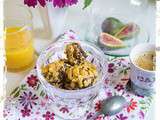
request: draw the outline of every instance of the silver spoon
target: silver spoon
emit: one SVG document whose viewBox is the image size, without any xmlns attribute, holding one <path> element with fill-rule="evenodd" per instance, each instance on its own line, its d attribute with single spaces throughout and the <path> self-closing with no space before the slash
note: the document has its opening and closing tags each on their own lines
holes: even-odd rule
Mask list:
<svg viewBox="0 0 160 120">
<path fill-rule="evenodd" d="M 114 95 L 116 96 L 113 96 L 103 101 L 102 104 L 103 108 L 102 106 L 101 113 L 102 113 L 106 115 L 111 115 L 109 116 L 114 115 L 120 112 L 124 107 L 125 105 L 126 107 L 127 103 L 126 99 L 122 96 Z"/>
</svg>

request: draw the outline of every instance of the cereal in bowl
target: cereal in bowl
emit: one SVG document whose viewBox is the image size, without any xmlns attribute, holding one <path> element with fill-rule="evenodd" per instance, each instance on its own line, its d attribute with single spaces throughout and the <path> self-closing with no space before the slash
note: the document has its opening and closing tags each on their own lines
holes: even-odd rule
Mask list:
<svg viewBox="0 0 160 120">
<path fill-rule="evenodd" d="M 50 84 L 54 86 L 62 89 L 73 90 L 85 88 L 91 86 L 96 83 L 98 75 L 98 73 L 95 65 L 90 62 L 86 60 L 87 55 L 86 54 L 78 43 L 72 43 L 67 45 L 65 50 L 66 58 L 68 59 L 60 59 L 55 61 L 51 63 L 46 66 L 42 67 L 42 73 L 43 75 Z"/>
</svg>

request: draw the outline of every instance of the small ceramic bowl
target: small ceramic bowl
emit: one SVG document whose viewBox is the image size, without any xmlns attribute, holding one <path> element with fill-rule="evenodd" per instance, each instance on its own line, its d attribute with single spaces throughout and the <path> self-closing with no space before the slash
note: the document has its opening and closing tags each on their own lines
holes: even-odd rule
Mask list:
<svg viewBox="0 0 160 120">
<path fill-rule="evenodd" d="M 42 52 L 37 61 L 37 65 L 36 67 L 38 76 L 41 83 L 43 87 L 47 92 L 53 103 L 51 107 L 56 115 L 64 119 L 70 120 L 73 119 L 78 119 L 84 117 L 87 111 L 89 111 L 91 106 L 92 102 L 98 94 L 104 80 L 106 76 L 106 71 L 107 67 L 106 62 L 104 59 L 103 52 L 97 48 L 97 47 L 85 42 L 79 41 L 70 40 L 66 41 L 60 41 L 50 45 L 44 52 Z M 66 45 L 71 43 L 75 42 L 79 43 L 84 51 L 86 51 L 88 55 L 87 59 L 88 61 L 92 61 L 93 63 L 96 67 L 99 75 L 98 76 L 98 80 L 96 84 L 87 88 L 76 90 L 67 90 L 58 88 L 53 86 L 45 80 L 44 76 L 42 74 L 41 69 L 42 65 L 46 65 L 58 59 L 64 58 L 65 56 L 64 52 Z"/>
<path fill-rule="evenodd" d="M 135 60 L 139 55 L 149 51 L 155 51 L 155 46 L 154 44 L 146 43 L 141 43 L 143 44 L 139 44 L 135 46 L 132 50 L 130 54 L 131 68 L 131 76 L 130 76 L 132 83 L 132 87 L 134 88 L 132 88 L 137 94 L 142 95 L 148 95 L 152 94 L 155 90 L 154 91 L 155 85 L 155 71 L 146 70 L 142 68 L 141 68 L 135 64 Z"/>
</svg>

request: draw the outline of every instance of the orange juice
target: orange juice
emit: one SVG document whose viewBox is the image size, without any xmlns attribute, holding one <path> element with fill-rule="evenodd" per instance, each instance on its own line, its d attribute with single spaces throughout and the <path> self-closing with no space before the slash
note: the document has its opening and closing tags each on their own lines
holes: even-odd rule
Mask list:
<svg viewBox="0 0 160 120">
<path fill-rule="evenodd" d="M 29 67 L 33 64 L 34 58 L 34 53 L 32 33 L 29 29 L 27 29 L 24 27 L 7 27 L 5 30 L 5 41 L 6 57 L 6 61 L 7 69 L 10 70 L 15 71 L 19 70 L 23 70 Z"/>
</svg>

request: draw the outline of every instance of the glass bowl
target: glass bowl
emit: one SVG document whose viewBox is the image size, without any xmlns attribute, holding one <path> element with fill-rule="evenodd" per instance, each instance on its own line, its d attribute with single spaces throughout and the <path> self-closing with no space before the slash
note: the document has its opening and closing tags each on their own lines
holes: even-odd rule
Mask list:
<svg viewBox="0 0 160 120">
<path fill-rule="evenodd" d="M 60 117 L 68 120 L 71 119 L 78 119 L 85 116 L 86 112 L 90 110 L 92 103 L 92 102 L 98 94 L 104 80 L 105 80 L 106 76 L 107 63 L 104 58 L 105 58 L 103 52 L 95 46 L 90 44 L 90 43 L 79 41 L 69 40 L 67 41 L 59 41 L 55 43 L 50 45 L 46 50 L 42 52 L 37 61 L 36 68 L 38 77 L 43 87 L 46 91 L 47 92 L 49 97 L 53 103 L 52 108 L 55 114 Z M 44 76 L 42 74 L 41 69 L 42 65 L 46 65 L 56 60 L 63 58 L 65 58 L 64 50 L 65 50 L 66 45 L 72 43 L 72 42 L 76 42 L 80 44 L 82 48 L 88 55 L 87 60 L 92 62 L 96 67 L 98 72 L 98 81 L 94 85 L 87 88 L 76 90 L 67 90 L 58 88 L 53 86 L 45 80 Z"/>
<path fill-rule="evenodd" d="M 136 45 L 140 43 L 144 43 L 148 42 L 152 40 L 153 42 L 154 38 L 154 35 L 152 35 L 152 31 L 154 30 L 152 26 L 154 26 L 155 25 L 149 26 L 151 22 L 147 21 L 150 20 L 152 21 L 154 14 L 151 16 L 149 16 L 149 12 L 145 12 L 148 11 L 150 11 L 148 7 L 144 4 L 138 6 L 131 3 L 131 1 L 135 1 L 133 0 L 126 0 L 122 1 L 112 0 L 111 1 L 107 0 L 100 0 L 101 2 L 96 3 L 94 2 L 90 14 L 91 14 L 90 17 L 92 19 L 86 19 L 90 21 L 86 27 L 90 27 L 86 30 L 85 39 L 90 42 L 91 42 L 100 47 L 105 54 L 110 56 L 121 57 L 128 56 L 132 48 Z M 113 17 L 118 19 L 124 23 L 124 24 L 133 23 L 137 24 L 139 26 L 140 30 L 139 34 L 136 36 L 132 38 L 127 40 L 123 40 L 124 43 L 126 47 L 117 49 L 109 48 L 99 44 L 99 37 L 102 31 L 102 29 L 101 29 L 103 21 L 109 17 Z M 107 11 L 106 13 L 106 8 L 108 8 Z M 151 11 L 152 13 L 153 11 L 153 10 Z M 134 0 L 137 1 L 139 0 Z"/>
<path fill-rule="evenodd" d="M 104 47 L 98 43 L 97 44 L 102 50 L 106 55 L 114 56 L 119 57 L 121 57 L 128 56 L 132 48 L 138 44 L 142 43 L 146 43 L 149 42 L 150 38 L 149 34 L 144 24 L 143 25 L 138 17 L 138 19 L 136 18 L 131 17 L 129 13 L 122 13 L 124 14 L 116 12 L 114 14 L 114 12 L 111 14 L 107 14 L 109 15 L 105 17 L 107 18 L 108 17 L 113 17 L 118 19 L 124 23 L 124 24 L 133 23 L 137 24 L 139 26 L 140 30 L 139 34 L 136 36 L 126 40 L 122 40 L 126 47 L 117 49 L 110 48 Z M 141 15 L 140 17 L 143 19 L 143 18 Z M 106 18 L 102 19 L 105 20 L 105 19 Z"/>
</svg>

